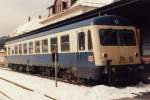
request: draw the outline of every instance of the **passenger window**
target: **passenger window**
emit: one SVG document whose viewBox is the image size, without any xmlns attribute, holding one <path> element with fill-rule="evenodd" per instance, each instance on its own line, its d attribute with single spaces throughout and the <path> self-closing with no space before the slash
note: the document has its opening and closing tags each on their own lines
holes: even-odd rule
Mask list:
<svg viewBox="0 0 150 100">
<path fill-rule="evenodd" d="M 22 44 L 19 44 L 19 54 L 22 54 Z"/>
<path fill-rule="evenodd" d="M 14 45 L 11 50 L 12 55 L 14 55 Z"/>
<path fill-rule="evenodd" d="M 33 52 L 33 42 L 30 42 L 29 45 L 29 53 L 32 54 Z"/>
<path fill-rule="evenodd" d="M 58 43 L 57 38 L 51 38 L 51 51 L 54 52 L 58 51 Z"/>
<path fill-rule="evenodd" d="M 23 46 L 23 53 L 26 54 L 27 54 L 27 43 L 24 43 Z"/>
<path fill-rule="evenodd" d="M 80 32 L 78 36 L 79 46 L 79 50 L 83 51 L 84 49 L 85 51 L 85 33 L 84 32 Z"/>
<path fill-rule="evenodd" d="M 91 36 L 91 32 L 92 31 L 88 30 L 88 50 L 93 50 L 92 40 Z"/>
<path fill-rule="evenodd" d="M 47 53 L 48 51 L 48 40 L 46 39 L 44 40 L 42 40 L 42 51 L 43 53 Z"/>
<path fill-rule="evenodd" d="M 8 56 L 11 55 L 11 49 L 8 45 Z"/>
<path fill-rule="evenodd" d="M 40 41 L 35 41 L 35 53 L 40 53 Z"/>
<path fill-rule="evenodd" d="M 65 35 L 67 36 L 62 36 L 61 39 L 61 51 L 70 51 L 70 44 L 69 39 L 69 35 Z"/>
<path fill-rule="evenodd" d="M 15 45 L 15 54 L 18 54 L 18 45 Z"/>
</svg>

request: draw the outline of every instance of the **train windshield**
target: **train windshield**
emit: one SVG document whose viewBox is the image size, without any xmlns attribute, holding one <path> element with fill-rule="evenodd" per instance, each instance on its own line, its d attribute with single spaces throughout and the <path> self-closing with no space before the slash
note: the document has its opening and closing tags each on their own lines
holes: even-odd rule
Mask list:
<svg viewBox="0 0 150 100">
<path fill-rule="evenodd" d="M 103 46 L 135 46 L 136 44 L 135 34 L 134 31 L 130 30 L 127 30 L 123 29 L 125 30 L 121 29 L 123 30 L 111 29 L 100 29 L 99 31 L 100 41 Z"/>
</svg>

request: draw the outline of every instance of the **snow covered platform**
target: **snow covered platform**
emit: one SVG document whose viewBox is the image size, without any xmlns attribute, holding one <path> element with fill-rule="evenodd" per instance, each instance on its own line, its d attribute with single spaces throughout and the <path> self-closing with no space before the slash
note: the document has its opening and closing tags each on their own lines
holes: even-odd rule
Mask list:
<svg viewBox="0 0 150 100">
<path fill-rule="evenodd" d="M 150 99 L 150 85 L 140 84 L 136 86 L 132 87 L 128 87 L 120 88 L 110 87 L 102 85 L 92 86 L 94 87 L 89 87 L 74 85 L 66 83 L 60 82 L 58 82 L 58 87 L 55 87 L 55 81 L 53 80 L 42 78 L 36 76 L 28 75 L 10 71 L 6 69 L 0 69 L 0 100 L 117 100 L 129 100 L 134 98 L 138 98 L 136 100 L 140 97 L 143 93 L 147 95 L 145 96 Z"/>
</svg>

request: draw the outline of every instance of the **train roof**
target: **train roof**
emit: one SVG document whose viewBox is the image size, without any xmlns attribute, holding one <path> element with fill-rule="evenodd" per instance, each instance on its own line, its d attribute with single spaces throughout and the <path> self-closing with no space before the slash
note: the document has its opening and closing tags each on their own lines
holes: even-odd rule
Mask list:
<svg viewBox="0 0 150 100">
<path fill-rule="evenodd" d="M 56 31 L 52 31 L 53 33 L 57 33 L 58 31 L 59 29 L 59 31 L 63 31 L 75 28 L 77 28 L 90 25 L 114 25 L 119 26 L 117 25 L 122 26 L 133 26 L 133 24 L 131 22 L 124 18 L 118 16 L 110 15 L 106 15 L 104 16 L 99 16 L 91 18 L 87 18 L 80 20 L 82 19 L 70 19 L 63 21 L 57 22 L 57 23 L 46 26 L 33 31 L 25 33 L 15 37 L 10 38 L 8 41 L 8 42 L 11 41 L 22 38 L 27 37 L 29 36 L 38 34 L 49 30 L 53 30 L 57 29 L 58 30 Z"/>
<path fill-rule="evenodd" d="M 133 26 L 133 25 L 128 19 L 121 17 L 113 15 L 107 15 L 99 17 L 98 17 L 93 20 L 93 24 L 96 25 L 113 25 L 126 26 Z"/>
</svg>

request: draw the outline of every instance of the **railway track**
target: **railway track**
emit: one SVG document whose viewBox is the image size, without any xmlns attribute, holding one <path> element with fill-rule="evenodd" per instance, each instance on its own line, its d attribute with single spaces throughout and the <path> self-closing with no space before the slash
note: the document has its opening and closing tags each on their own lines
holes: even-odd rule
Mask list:
<svg viewBox="0 0 150 100">
<path fill-rule="evenodd" d="M 15 82 L 14 82 L 2 77 L 0 77 L 0 80 L 2 80 L 9 83 L 14 85 L 25 90 L 32 92 L 36 91 L 32 89 L 25 86 L 19 84 Z M 6 94 L 4 92 L 0 91 L 0 94 L 4 95 L 6 97 L 10 100 L 14 100 Z M 44 94 L 45 97 L 50 99 L 51 100 L 56 100 L 58 99 L 54 98 L 53 97 L 46 94 Z"/>
<path fill-rule="evenodd" d="M 34 90 L 24 86 L 17 83 L 11 81 L 4 78 L 0 77 L 0 80 L 2 80 L 10 83 L 16 86 L 26 90 L 31 91 L 33 92 Z"/>
<path fill-rule="evenodd" d="M 0 69 L 9 71 L 13 71 L 7 67 L 1 67 L 0 65 Z"/>
<path fill-rule="evenodd" d="M 14 100 L 5 93 L 1 91 L 0 90 L 0 94 L 1 94 L 7 98 L 7 99 L 12 100 Z"/>
</svg>

